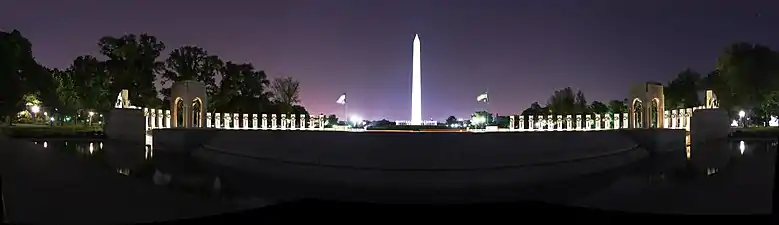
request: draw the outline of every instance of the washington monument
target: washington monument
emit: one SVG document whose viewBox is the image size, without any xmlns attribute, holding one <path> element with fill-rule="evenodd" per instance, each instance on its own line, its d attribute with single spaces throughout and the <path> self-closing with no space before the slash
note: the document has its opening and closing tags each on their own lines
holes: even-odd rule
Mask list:
<svg viewBox="0 0 779 225">
<path fill-rule="evenodd" d="M 414 38 L 413 45 L 412 80 L 411 122 L 411 125 L 422 125 L 421 100 L 421 78 L 420 41 L 417 33 Z"/>
</svg>

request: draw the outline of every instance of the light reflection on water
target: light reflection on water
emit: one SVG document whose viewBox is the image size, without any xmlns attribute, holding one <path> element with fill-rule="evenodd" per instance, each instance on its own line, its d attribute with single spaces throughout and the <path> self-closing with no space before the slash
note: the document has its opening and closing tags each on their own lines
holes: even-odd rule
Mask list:
<svg viewBox="0 0 779 225">
<path fill-rule="evenodd" d="M 150 145 L 143 146 L 139 145 L 129 145 L 125 143 L 104 142 L 99 140 L 46 140 L 44 141 L 34 141 L 35 144 L 41 145 L 45 148 L 57 149 L 74 155 L 86 161 L 96 162 L 121 175 L 140 179 L 156 185 L 167 186 L 174 190 L 197 194 L 206 197 L 222 197 L 231 198 L 240 196 L 223 190 L 221 180 L 216 173 L 210 171 L 197 163 L 188 160 L 175 158 L 167 159 L 155 159 L 154 150 Z M 160 181 L 159 176 L 166 178 Z"/>
<path fill-rule="evenodd" d="M 234 175 L 231 183 L 223 170 L 214 168 L 187 158 L 172 157 L 165 154 L 155 155 L 152 146 L 130 145 L 120 143 L 93 141 L 55 141 L 51 140 L 34 142 L 46 148 L 57 149 L 74 154 L 89 161 L 98 162 L 120 175 L 142 179 L 154 185 L 166 186 L 175 190 L 198 194 L 207 197 L 218 197 L 236 199 L 259 199 L 253 196 L 262 196 L 263 201 L 270 201 L 266 193 L 257 193 L 253 190 L 268 184 L 261 182 L 244 187 L 247 179 L 235 179 Z M 621 168 L 595 178 L 589 177 L 562 182 L 553 185 L 564 187 L 556 192 L 554 190 L 538 194 L 543 198 L 562 192 L 569 191 L 571 186 L 577 186 L 577 189 L 590 188 L 594 190 L 577 195 L 594 195 L 601 192 L 611 195 L 620 192 L 640 192 L 644 189 L 655 187 L 672 187 L 686 184 L 692 181 L 716 176 L 742 162 L 741 158 L 763 154 L 766 149 L 776 145 L 777 142 L 725 140 L 690 147 L 689 134 L 686 139 L 687 144 L 684 153 L 677 151 L 648 158 L 625 169 Z M 565 201 L 565 197 L 559 197 Z"/>
</svg>

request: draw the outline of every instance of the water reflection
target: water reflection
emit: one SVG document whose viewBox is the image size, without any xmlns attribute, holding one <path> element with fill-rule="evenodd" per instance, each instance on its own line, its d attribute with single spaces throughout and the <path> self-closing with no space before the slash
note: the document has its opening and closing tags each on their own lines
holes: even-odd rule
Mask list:
<svg viewBox="0 0 779 225">
<path fill-rule="evenodd" d="M 648 198 L 647 190 L 677 188 L 699 180 L 716 178 L 728 173 L 733 167 L 749 163 L 746 159 L 752 157 L 763 157 L 776 142 L 729 140 L 722 140 L 701 144 L 690 145 L 688 135 L 685 152 L 678 150 L 658 155 L 653 155 L 633 165 L 601 173 L 543 185 L 544 189 L 533 187 L 511 192 L 523 192 L 522 195 L 553 202 L 567 203 L 595 199 L 608 203 L 631 201 L 635 199 Z M 216 197 L 244 201 L 248 204 L 253 205 L 305 197 L 301 190 L 321 192 L 351 192 L 337 188 L 301 187 L 297 190 L 300 185 L 285 185 L 265 180 L 260 180 L 258 176 L 202 163 L 187 157 L 168 155 L 163 153 L 155 154 L 152 146 L 130 145 L 124 143 L 93 141 L 55 141 L 49 140 L 35 142 L 48 148 L 71 152 L 80 158 L 99 162 L 119 176 L 125 176 L 144 180 L 151 185 L 163 186 L 174 190 L 197 194 L 206 197 Z M 452 195 L 464 199 L 468 192 L 461 195 Z M 352 193 L 337 193 L 337 195 L 348 195 Z"/>
<path fill-rule="evenodd" d="M 243 193 L 236 192 L 231 188 L 226 188 L 217 169 L 199 163 L 187 157 L 177 156 L 158 156 L 154 154 L 154 149 L 149 145 L 142 146 L 110 141 L 90 140 L 48 140 L 33 142 L 46 148 L 63 151 L 88 161 L 96 162 L 121 176 L 136 178 L 146 181 L 153 185 L 164 186 L 177 191 L 192 193 L 205 197 L 215 197 L 241 201 L 256 198 Z"/>
</svg>

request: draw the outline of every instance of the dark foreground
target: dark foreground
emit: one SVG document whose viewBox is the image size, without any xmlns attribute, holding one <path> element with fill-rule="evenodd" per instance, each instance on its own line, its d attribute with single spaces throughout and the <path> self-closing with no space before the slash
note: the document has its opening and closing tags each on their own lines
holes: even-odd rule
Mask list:
<svg viewBox="0 0 779 225">
<path fill-rule="evenodd" d="M 226 168 L 215 167 L 184 157 L 157 155 L 145 147 L 112 142 L 61 140 L 36 141 L 39 147 L 33 148 L 23 139 L 2 146 L 12 146 L 17 151 L 0 150 L 0 171 L 8 175 L 5 193 L 9 219 L 13 222 L 36 222 L 67 224 L 95 224 L 169 220 L 235 211 L 241 208 L 291 201 L 314 196 L 327 200 L 358 201 L 366 196 L 387 202 L 416 200 L 420 203 L 464 203 L 482 200 L 504 201 L 523 199 L 620 211 L 693 214 L 741 214 L 770 213 L 776 152 L 774 141 L 750 141 L 743 144 L 737 140 L 716 142 L 692 147 L 689 159 L 685 150 L 654 156 L 634 165 L 570 180 L 518 188 L 509 188 L 415 191 L 382 190 L 374 191 L 263 179 Z"/>
</svg>

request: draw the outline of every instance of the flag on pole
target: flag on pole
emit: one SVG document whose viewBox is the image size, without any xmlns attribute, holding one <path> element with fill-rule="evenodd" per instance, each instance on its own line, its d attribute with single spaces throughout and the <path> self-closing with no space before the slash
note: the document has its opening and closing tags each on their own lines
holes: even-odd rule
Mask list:
<svg viewBox="0 0 779 225">
<path fill-rule="evenodd" d="M 483 93 L 478 96 L 477 97 L 477 101 L 480 102 L 487 102 L 488 100 L 488 93 L 486 92 L 484 93 Z"/>
<path fill-rule="evenodd" d="M 337 103 L 340 104 L 346 104 L 346 93 L 344 93 L 338 98 Z"/>
</svg>

